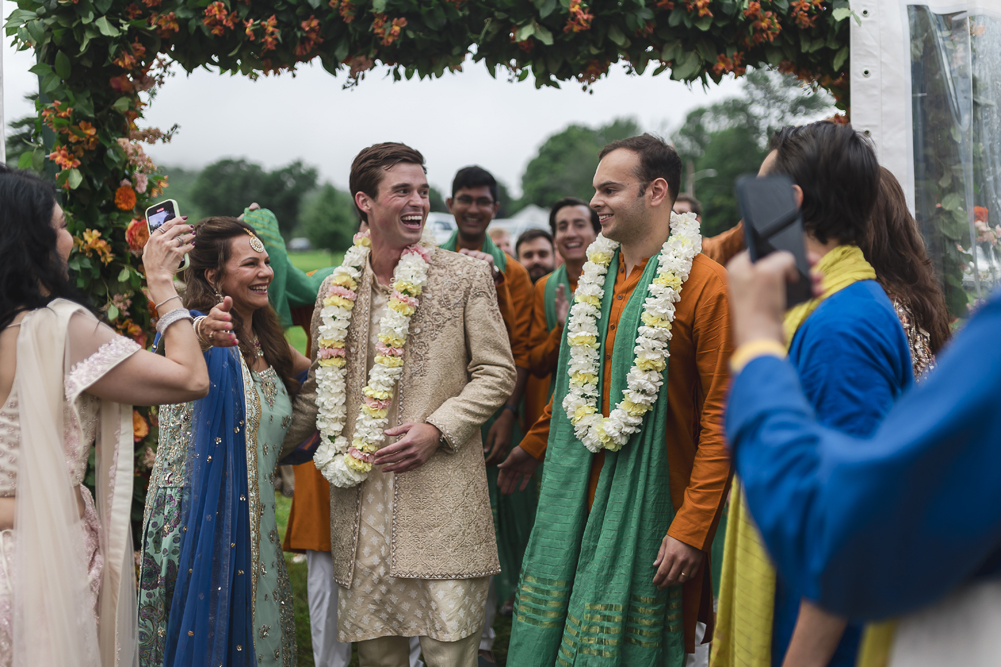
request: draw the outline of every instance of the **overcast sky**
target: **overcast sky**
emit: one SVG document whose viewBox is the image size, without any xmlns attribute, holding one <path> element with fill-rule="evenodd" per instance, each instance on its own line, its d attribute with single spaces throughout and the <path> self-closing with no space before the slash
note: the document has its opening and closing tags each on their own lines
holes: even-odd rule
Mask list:
<svg viewBox="0 0 1001 667">
<path fill-rule="evenodd" d="M 147 109 L 143 124 L 166 130 L 175 123 L 181 127 L 171 143 L 146 149 L 158 164 L 201 167 L 224 157 L 243 157 L 271 168 L 299 159 L 318 168 L 322 179 L 346 188 L 352 158 L 361 148 L 382 141 L 402 141 L 420 150 L 426 158 L 430 183 L 446 193 L 454 172 L 474 162 L 489 169 L 518 195 L 522 171 L 545 139 L 571 123 L 598 126 L 623 116 L 635 118 L 645 130 L 664 132 L 679 126 L 689 110 L 736 93 L 741 85 L 729 79 L 707 91 L 670 80 L 668 74 L 629 76 L 621 67 L 593 86 L 593 95 L 570 82 L 561 89 L 536 90 L 531 78 L 518 84 L 490 77 L 484 65 L 467 61 L 465 71 L 435 80 L 393 82 L 385 69 L 373 71 L 354 90 L 343 90 L 344 76 L 335 78 L 319 66 L 302 65 L 294 78 L 290 74 L 251 81 L 244 77 L 199 70 L 189 75 L 178 67 Z M 6 121 L 34 113 L 32 106 L 22 100 L 25 93 L 37 90 L 37 78 L 27 71 L 34 61 L 30 52 L 14 52 L 7 37 L 3 47 L 4 108 Z M 4 18 L 16 7 L 12 0 L 2 0 Z"/>
</svg>

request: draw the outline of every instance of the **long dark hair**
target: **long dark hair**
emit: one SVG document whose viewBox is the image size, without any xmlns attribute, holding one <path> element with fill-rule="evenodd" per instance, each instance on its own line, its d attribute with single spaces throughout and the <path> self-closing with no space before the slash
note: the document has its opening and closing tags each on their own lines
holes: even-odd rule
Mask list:
<svg viewBox="0 0 1001 667">
<path fill-rule="evenodd" d="M 54 187 L 34 174 L 0 165 L 0 330 L 9 325 L 20 311 L 41 308 L 57 298 L 65 298 L 86 306 L 88 302 L 79 292 L 68 276 L 66 264 L 58 254 L 56 245 L 57 235 L 51 224 L 56 201 Z"/>
<path fill-rule="evenodd" d="M 948 312 L 943 292 L 937 280 L 916 222 L 908 210 L 904 193 L 898 181 L 888 169 L 881 167 L 879 192 L 867 231 L 860 240 L 859 245 L 876 272 L 878 281 L 891 298 L 899 299 L 912 311 L 916 325 L 929 332 L 931 352 L 936 354 L 950 337 Z"/>
<path fill-rule="evenodd" d="M 215 216 L 204 219 L 196 225 L 197 246 L 189 253 L 190 264 L 184 274 L 186 289 L 184 299 L 185 307 L 208 313 L 219 301 L 215 289 L 205 276 L 206 270 L 215 270 L 217 282 L 224 275 L 226 265 L 231 255 L 232 239 L 254 232 L 251 226 L 232 217 Z M 269 306 L 257 310 L 252 314 L 251 326 L 259 341 L 265 359 L 274 369 L 290 394 L 296 393 L 300 387 L 293 374 L 293 358 L 279 321 L 273 309 Z M 240 350 L 246 359 L 254 359 L 255 349 L 251 340 L 240 340 Z M 231 311 L 235 331 L 239 331 L 242 324 L 240 317 L 235 311 Z"/>
</svg>

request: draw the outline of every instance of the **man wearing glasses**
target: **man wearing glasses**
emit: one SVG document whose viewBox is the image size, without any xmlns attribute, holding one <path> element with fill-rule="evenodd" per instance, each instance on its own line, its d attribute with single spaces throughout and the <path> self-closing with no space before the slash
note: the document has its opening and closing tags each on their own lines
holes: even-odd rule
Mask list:
<svg viewBox="0 0 1001 667">
<path fill-rule="evenodd" d="M 480 646 L 483 662 L 490 663 L 493 659 L 491 652 L 494 636 L 492 625 L 498 598 L 505 600 L 513 596 L 520 570 L 522 557 L 530 535 L 537 502 L 535 486 L 515 495 L 501 497 L 497 491 L 497 464 L 504 460 L 513 442 L 519 442 L 522 436 L 517 424 L 523 394 L 528 376 L 529 334 L 533 296 L 533 286 L 528 271 L 509 254 L 498 248 L 486 231 L 500 207 L 497 182 L 489 172 L 477 166 L 462 168 L 455 176 L 452 185 L 452 196 L 445 201 L 457 224 L 457 230 L 442 248 L 480 258 L 491 265 L 494 273 L 498 304 L 508 332 L 517 372 L 517 383 L 507 402 L 481 429 L 486 459 L 488 483 L 493 511 L 502 573 L 493 578 L 488 599 L 484 634 Z"/>
</svg>

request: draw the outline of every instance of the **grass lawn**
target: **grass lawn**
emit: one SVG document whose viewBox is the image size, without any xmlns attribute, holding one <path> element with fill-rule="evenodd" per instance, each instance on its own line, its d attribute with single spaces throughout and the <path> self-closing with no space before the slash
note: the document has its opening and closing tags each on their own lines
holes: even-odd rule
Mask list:
<svg viewBox="0 0 1001 667">
<path fill-rule="evenodd" d="M 310 629 L 307 595 L 307 567 L 305 562 L 293 563 L 294 554 L 286 553 L 285 556 L 294 597 L 296 628 L 296 639 L 298 650 L 298 667 L 314 667 Z M 290 253 L 289 257 L 294 266 L 306 272 L 337 265 L 342 261 L 343 253 L 331 254 L 325 251 L 311 251 L 298 253 Z M 512 618 L 496 615 L 494 626 L 497 636 L 494 647 L 494 654 L 500 666 L 505 666 Z M 276 515 L 279 531 L 283 540 L 286 528 L 292 500 L 279 494 L 276 498 Z M 286 337 L 292 345 L 305 355 L 306 336 L 301 327 L 292 327 L 286 331 Z M 351 667 L 356 667 L 358 662 L 356 649 L 352 656 Z"/>
</svg>

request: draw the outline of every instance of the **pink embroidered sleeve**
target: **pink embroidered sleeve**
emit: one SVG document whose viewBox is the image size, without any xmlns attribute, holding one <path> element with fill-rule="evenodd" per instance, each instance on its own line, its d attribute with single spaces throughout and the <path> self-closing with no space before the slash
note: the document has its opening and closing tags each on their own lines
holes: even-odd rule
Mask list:
<svg viewBox="0 0 1001 667">
<path fill-rule="evenodd" d="M 71 319 L 69 348 L 67 352 L 69 371 L 65 376 L 65 393 L 67 400 L 71 403 L 84 391 L 124 360 L 142 348 L 137 343 L 116 333 L 109 327 L 99 322 L 91 315 L 77 314 Z"/>
</svg>

